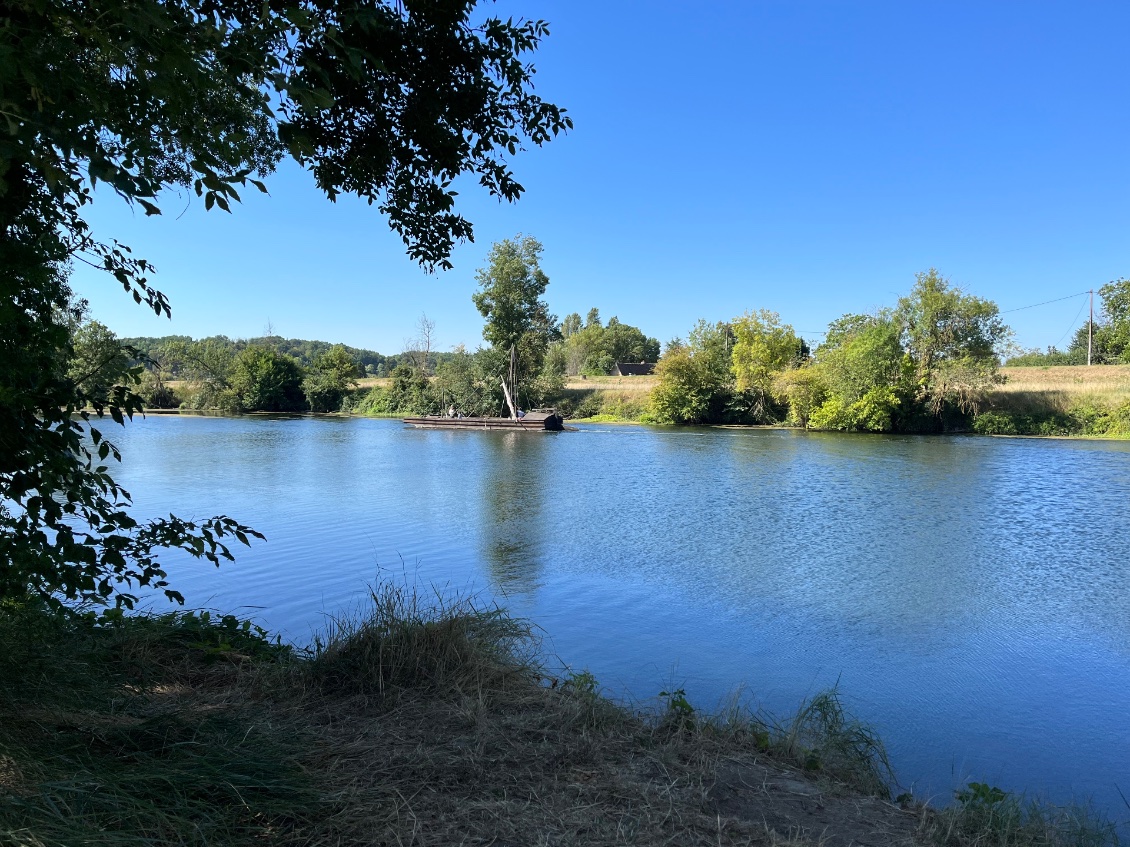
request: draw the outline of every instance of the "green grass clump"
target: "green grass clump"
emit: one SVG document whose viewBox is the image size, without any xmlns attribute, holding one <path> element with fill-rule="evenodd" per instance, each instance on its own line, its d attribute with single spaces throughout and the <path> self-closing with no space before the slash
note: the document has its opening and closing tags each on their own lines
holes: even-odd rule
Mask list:
<svg viewBox="0 0 1130 847">
<path fill-rule="evenodd" d="M 533 659 L 531 630 L 525 622 L 513 618 L 497 607 L 479 609 L 469 598 L 422 597 L 413 586 L 386 584 L 372 590 L 363 613 L 331 619 L 326 634 L 315 641 L 307 671 L 322 689 L 371 695 L 393 695 L 404 689 L 472 690 L 501 685 L 511 678 L 527 682 L 539 674 Z"/>
<path fill-rule="evenodd" d="M 977 415 L 973 421 L 973 430 L 980 434 L 1003 435 L 1067 436 L 1072 435 L 1130 438 L 1130 401 L 1117 407 L 1111 407 L 1086 403 L 1071 406 L 1062 412 L 1054 408 L 1036 409 L 999 408 L 987 410 Z"/>
<path fill-rule="evenodd" d="M 924 818 L 921 833 L 928 842 L 943 847 L 1117 847 L 1119 840 L 1115 825 L 1086 805 L 1059 806 L 1007 792 L 984 783 L 972 782 L 965 788 L 956 792 L 954 805 Z"/>
<path fill-rule="evenodd" d="M 888 797 L 894 780 L 893 772 L 882 741 L 873 728 L 849 715 L 844 708 L 837 689 L 833 688 L 818 694 L 804 702 L 792 718 L 784 722 L 774 721 L 769 724 L 769 748 L 804 770 L 821 772 L 865 794 Z"/>
<path fill-rule="evenodd" d="M 260 844 L 267 840 L 284 845 L 318 805 L 318 793 L 296 762 L 301 749 L 297 736 L 285 730 L 286 716 L 251 707 L 247 694 L 258 679 L 240 666 L 250 662 L 268 666 L 287 659 L 285 649 L 231 619 L 197 615 L 138 616 L 99 623 L 90 618 L 58 616 L 34 606 L 8 603 L 0 614 L 0 845 Z"/>
</svg>

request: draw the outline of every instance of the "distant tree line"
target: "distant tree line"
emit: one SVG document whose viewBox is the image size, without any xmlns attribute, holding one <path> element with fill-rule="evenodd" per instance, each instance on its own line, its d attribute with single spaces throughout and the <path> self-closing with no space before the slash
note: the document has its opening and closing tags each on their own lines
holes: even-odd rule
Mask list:
<svg viewBox="0 0 1130 847">
<path fill-rule="evenodd" d="M 609 374 L 617 363 L 632 362 L 656 362 L 660 354 L 660 343 L 656 338 L 647 336 L 638 328 L 621 322 L 614 315 L 606 325 L 602 325 L 599 309 L 590 308 L 583 322 L 579 313 L 570 313 L 559 325 L 559 337 L 547 349 L 547 367 L 560 375 L 574 376 L 578 375 L 595 376 Z"/>
<path fill-rule="evenodd" d="M 186 336 L 172 336 L 159 339 L 120 339 L 98 321 L 83 321 L 75 324 L 72 334 L 73 355 L 69 367 L 70 376 L 93 397 L 107 395 L 117 386 L 134 384 L 146 405 L 152 408 L 183 408 L 237 413 L 259 411 L 273 412 L 338 411 L 365 371 L 346 346 L 313 342 L 320 348 L 305 362 L 283 351 L 268 338 L 236 342 L 221 336 L 195 341 Z M 169 383 L 176 381 L 176 391 Z"/>
<path fill-rule="evenodd" d="M 75 329 L 76 362 L 102 380 L 108 372 L 140 366 L 141 394 L 150 405 L 242 412 L 351 411 L 391 415 L 440 413 L 451 408 L 464 415 L 508 415 L 502 384 L 516 364 L 515 402 L 519 407 L 557 406 L 567 413 L 601 414 L 607 411 L 565 386 L 567 376 L 607 374 L 617 362 L 657 361 L 655 389 L 632 417 L 660 424 L 789 424 L 812 429 L 884 432 L 922 432 L 968 429 L 1010 431 L 1001 411 L 983 408 L 992 389 L 1004 381 L 998 369 L 1012 336 L 995 303 L 960 290 L 933 269 L 917 274 L 913 288 L 894 305 L 868 314 L 846 314 L 830 323 L 821 343 L 812 346 L 774 312 L 757 309 L 723 322 L 698 321 L 685 338 L 671 340 L 661 354 L 659 341 L 613 316 L 605 324 L 594 306 L 583 319 L 576 311 L 558 322 L 543 298 L 549 281 L 541 266 L 542 244 L 525 235 L 493 244 L 473 299 L 484 318 L 484 347 L 439 353 L 430 348 L 435 323 L 422 316 L 419 336 L 399 355 L 273 335 L 249 340 L 183 337 L 117 339 L 99 323 L 82 324 Z M 1122 362 L 1130 358 L 1130 281 L 1120 279 L 1101 288 L 1102 314 L 1092 330 L 1095 362 Z M 1068 351 L 1012 357 L 1010 364 L 1075 364 L 1086 351 L 1086 325 Z M 388 377 L 382 385 L 357 389 L 362 376 Z"/>
<path fill-rule="evenodd" d="M 388 377 L 400 362 L 419 359 L 420 351 L 410 349 L 398 354 L 385 355 L 371 350 L 315 340 L 287 339 L 274 335 L 248 339 L 233 339 L 221 335 L 195 341 L 189 336 L 174 336 L 121 338 L 121 342 L 136 349 L 148 359 L 158 363 L 175 379 L 179 373 L 180 363 L 176 357 L 177 345 L 206 342 L 225 347 L 235 354 L 249 346 L 269 347 L 296 360 L 304 367 L 310 367 L 316 357 L 336 346 L 342 347 L 357 364 L 366 377 Z M 427 355 L 428 365 L 432 368 L 450 354 L 428 350 Z"/>
<path fill-rule="evenodd" d="M 1120 278 L 1101 287 L 1098 292 L 1100 296 L 1100 314 L 1092 326 L 1089 320 L 1077 329 L 1068 348 L 1062 351 L 1050 345 L 1045 352 L 1033 349 L 1011 358 L 1005 363 L 1009 366 L 1035 366 L 1086 365 L 1088 361 L 1088 345 L 1091 350 L 1091 363 L 1096 364 L 1130 364 L 1130 279 Z"/>
</svg>

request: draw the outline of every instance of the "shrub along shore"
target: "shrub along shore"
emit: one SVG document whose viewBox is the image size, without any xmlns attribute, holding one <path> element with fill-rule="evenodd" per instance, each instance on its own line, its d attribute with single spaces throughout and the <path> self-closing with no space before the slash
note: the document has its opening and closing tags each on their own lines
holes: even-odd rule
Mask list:
<svg viewBox="0 0 1130 847">
<path fill-rule="evenodd" d="M 1130 438 L 1130 366 L 1121 365 L 1095 366 L 1008 367 L 1000 369 L 1004 382 L 987 393 L 984 399 L 964 421 L 954 421 L 953 432 L 975 432 L 981 434 Z M 563 392 L 573 419 L 602 422 L 649 423 L 648 398 L 656 379 L 648 377 L 612 377 L 569 382 Z M 797 426 L 783 420 L 775 425 Z"/>
<path fill-rule="evenodd" d="M 736 705 L 722 715 L 703 715 L 680 690 L 661 693 L 657 706 L 642 709 L 608 701 L 590 673 L 547 670 L 529 627 L 496 608 L 478 608 L 464 600 L 428 607 L 408 588 L 385 586 L 374 592 L 366 614 L 336 621 L 310 648 L 296 649 L 233 617 L 195 612 L 148 616 L 61 616 L 29 602 L 0 609 L 0 845 L 446 845 L 450 844 L 689 845 L 1116 845 L 1115 828 L 1086 810 L 1033 803 L 973 782 L 945 809 L 935 810 L 897 792 L 880 739 L 845 713 L 835 690 L 815 696 L 788 719 L 774 719 Z"/>
</svg>

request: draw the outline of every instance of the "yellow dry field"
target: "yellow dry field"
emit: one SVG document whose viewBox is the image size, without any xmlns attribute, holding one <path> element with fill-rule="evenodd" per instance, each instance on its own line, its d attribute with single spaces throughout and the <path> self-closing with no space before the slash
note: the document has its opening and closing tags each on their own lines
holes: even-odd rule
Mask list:
<svg viewBox="0 0 1130 847">
<path fill-rule="evenodd" d="M 1019 367 L 1006 367 L 1001 370 L 1007 381 L 999 390 L 1004 392 L 1017 391 L 1062 391 L 1075 394 L 1105 394 L 1130 395 L 1130 365 L 1097 365 L 1093 366 Z"/>
<path fill-rule="evenodd" d="M 384 377 L 380 378 L 376 377 L 367 377 L 357 380 L 358 384 L 360 388 L 387 387 L 391 384 L 392 379 L 388 377 Z"/>
<path fill-rule="evenodd" d="M 585 377 L 575 376 L 566 378 L 565 385 L 566 389 L 597 390 L 611 390 L 629 392 L 649 392 L 656 384 L 657 376 L 630 376 L 626 377 L 614 376 Z"/>
<path fill-rule="evenodd" d="M 1116 407 L 1130 401 L 1130 365 L 1097 365 L 1091 366 L 1008 367 L 1001 370 L 1007 381 L 992 393 L 989 402 L 993 406 L 1024 411 L 1054 409 L 1063 412 L 1075 406 L 1086 405 Z"/>
</svg>

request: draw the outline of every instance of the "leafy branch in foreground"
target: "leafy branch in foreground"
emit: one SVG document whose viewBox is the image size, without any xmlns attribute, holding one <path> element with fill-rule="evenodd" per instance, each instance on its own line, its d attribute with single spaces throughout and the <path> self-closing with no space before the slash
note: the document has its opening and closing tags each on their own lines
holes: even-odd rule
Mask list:
<svg viewBox="0 0 1130 847">
<path fill-rule="evenodd" d="M 447 268 L 454 242 L 472 238 L 471 224 L 454 210 L 456 178 L 471 175 L 492 195 L 515 201 L 522 192 L 507 163 L 525 142 L 540 145 L 572 125 L 564 111 L 532 94 L 533 68 L 524 59 L 548 32 L 545 22 L 488 20 L 472 26 L 473 0 L 285 0 L 263 4 L 229 0 L 13 0 L 0 6 L 0 598 L 28 594 L 131 606 L 135 586 L 166 587 L 156 551 L 172 547 L 216 563 L 230 556 L 229 539 L 245 542 L 256 533 L 224 516 L 197 523 L 172 518 L 140 525 L 128 514 L 130 499 L 103 464 L 119 453 L 91 423 L 91 414 L 121 423 L 140 409 L 134 371 L 106 372 L 116 357 L 99 360 L 96 385 L 77 367 L 67 267 L 78 261 L 107 272 L 140 304 L 169 316 L 169 300 L 151 285 L 152 265 L 121 243 L 97 238 L 83 216 L 100 183 L 153 216 L 170 188 L 201 197 L 205 208 L 229 211 L 247 185 L 266 193 L 264 179 L 287 154 L 307 168 L 330 200 L 347 191 L 377 205 L 414 259 L 427 269 Z"/>
</svg>

